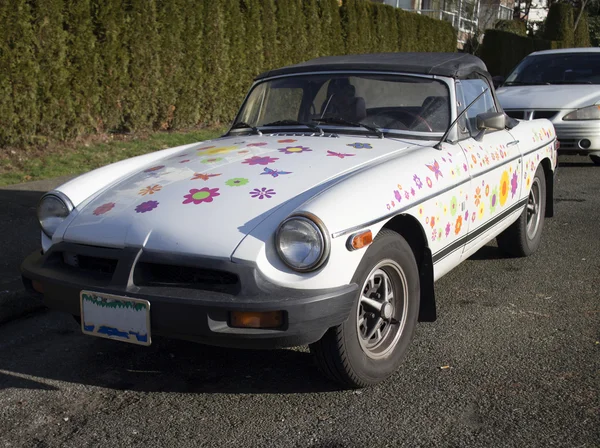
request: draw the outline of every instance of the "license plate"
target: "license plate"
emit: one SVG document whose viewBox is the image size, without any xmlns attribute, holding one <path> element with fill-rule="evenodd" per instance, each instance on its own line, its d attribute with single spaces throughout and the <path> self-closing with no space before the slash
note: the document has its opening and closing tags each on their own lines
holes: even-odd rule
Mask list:
<svg viewBox="0 0 600 448">
<path fill-rule="evenodd" d="M 150 301 L 88 291 L 81 291 L 80 298 L 82 332 L 86 334 L 146 346 L 151 345 L 150 324 Z"/>
</svg>

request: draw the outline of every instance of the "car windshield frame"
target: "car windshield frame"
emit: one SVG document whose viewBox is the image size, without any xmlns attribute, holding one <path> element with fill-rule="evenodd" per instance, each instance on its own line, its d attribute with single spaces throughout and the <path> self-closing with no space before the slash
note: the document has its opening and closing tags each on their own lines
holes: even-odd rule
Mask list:
<svg viewBox="0 0 600 448">
<path fill-rule="evenodd" d="M 600 67 L 600 52 L 562 52 L 555 53 L 532 55 L 525 58 L 511 71 L 502 85 L 502 87 L 510 87 L 540 85 L 600 85 L 600 69 L 594 70 L 594 61 L 596 61 L 598 67 Z M 583 79 L 581 76 L 594 77 L 594 79 Z M 555 73 L 554 75 L 547 74 L 554 69 Z M 562 80 L 558 77 L 560 71 L 562 71 Z M 537 76 L 528 78 L 524 75 L 535 75 Z M 541 71 L 538 67 L 543 66 Z"/>
<path fill-rule="evenodd" d="M 275 134 L 287 131 L 302 133 L 315 131 L 311 127 L 316 126 L 329 133 L 339 134 L 372 135 L 390 137 L 408 137 L 413 139 L 436 140 L 443 136 L 455 117 L 453 86 L 452 79 L 441 76 L 399 72 L 380 71 L 336 70 L 334 71 L 321 71 L 285 74 L 261 79 L 253 84 L 226 135 L 235 135 L 251 132 L 251 128 L 239 127 L 239 123 L 246 122 L 262 132 L 269 134 Z M 393 81 L 418 84 L 423 83 L 439 83 L 439 90 L 443 93 L 447 105 L 446 122 L 442 128 L 436 129 L 432 127 L 432 131 L 415 129 L 397 129 L 384 126 L 379 126 L 368 119 L 358 120 L 350 120 L 346 119 L 336 122 L 335 117 L 329 122 L 318 113 L 314 113 L 312 118 L 304 120 L 295 118 L 292 120 L 281 117 L 279 121 L 296 121 L 296 124 L 278 124 L 274 126 L 266 126 L 267 123 L 258 124 L 255 120 L 249 119 L 246 109 L 251 101 L 257 102 L 253 95 L 260 89 L 267 89 L 271 83 L 296 77 L 291 82 L 297 82 L 299 78 L 309 78 L 315 81 L 315 86 L 319 85 L 318 78 L 327 80 L 320 83 L 320 87 L 312 90 L 313 95 L 307 95 L 303 92 L 302 102 L 304 107 L 312 108 L 316 112 L 315 102 L 320 90 L 329 79 L 347 78 L 372 79 L 379 81 Z M 264 91 L 260 101 L 264 101 Z"/>
</svg>

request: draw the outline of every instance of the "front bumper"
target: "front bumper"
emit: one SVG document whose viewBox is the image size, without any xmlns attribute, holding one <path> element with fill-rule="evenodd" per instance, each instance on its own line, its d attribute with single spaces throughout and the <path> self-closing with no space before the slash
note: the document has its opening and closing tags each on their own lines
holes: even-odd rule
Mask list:
<svg viewBox="0 0 600 448">
<path fill-rule="evenodd" d="M 557 137 L 560 143 L 559 153 L 566 154 L 581 154 L 586 155 L 592 153 L 600 152 L 600 122 L 596 121 L 572 121 L 568 122 L 561 120 L 553 123 Z M 587 144 L 586 140 L 589 141 L 589 147 Z"/>
<path fill-rule="evenodd" d="M 255 268 L 224 261 L 219 261 L 190 257 L 173 257 L 168 255 L 147 253 L 140 249 L 112 249 L 61 243 L 55 245 L 46 253 L 35 252 L 25 259 L 21 267 L 24 284 L 31 291 L 33 281 L 42 285 L 45 306 L 80 316 L 80 290 L 87 290 L 148 300 L 151 304 L 151 331 L 153 335 L 189 340 L 210 345 L 243 348 L 274 348 L 304 345 L 319 340 L 328 329 L 345 321 L 356 298 L 358 287 L 354 284 L 332 289 L 310 290 L 283 288 L 266 281 Z M 181 266 L 203 269 L 219 269 L 237 276 L 239 283 L 230 287 L 219 285 L 209 290 L 175 284 L 150 286 L 136 284 L 137 267 L 145 263 L 154 263 L 160 266 Z M 234 328 L 228 323 L 231 311 L 283 311 L 284 320 L 282 327 L 275 329 Z M 64 253 L 90 259 L 115 260 L 113 273 L 82 269 L 66 264 Z"/>
</svg>

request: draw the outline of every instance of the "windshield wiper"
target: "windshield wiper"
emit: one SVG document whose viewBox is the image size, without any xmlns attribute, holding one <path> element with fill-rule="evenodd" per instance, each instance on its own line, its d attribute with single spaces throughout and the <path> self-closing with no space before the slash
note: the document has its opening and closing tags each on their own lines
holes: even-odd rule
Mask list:
<svg viewBox="0 0 600 448">
<path fill-rule="evenodd" d="M 262 125 L 262 127 L 273 126 L 299 125 L 305 126 L 314 131 L 319 133 L 321 136 L 324 135 L 324 131 L 318 126 L 310 123 L 300 122 L 296 120 L 286 119 L 284 120 L 280 120 Z"/>
<path fill-rule="evenodd" d="M 251 130 L 258 135 L 262 135 L 262 132 L 256 127 L 244 122 L 238 122 L 232 126 L 230 130 L 246 128 Z"/>
<path fill-rule="evenodd" d="M 361 123 L 347 120 L 337 117 L 328 117 L 324 118 L 318 118 L 311 120 L 321 123 L 330 124 L 334 124 L 347 125 L 355 127 L 362 127 L 372 132 L 379 136 L 379 138 L 384 138 L 384 133 L 379 128 Z"/>
<path fill-rule="evenodd" d="M 594 84 L 590 81 L 578 81 L 572 80 L 574 81 L 562 80 L 557 80 L 549 82 L 546 84 L 565 84 L 569 85 L 586 84 Z"/>
<path fill-rule="evenodd" d="M 550 83 L 524 82 L 526 81 L 511 81 L 509 82 L 505 82 L 502 86 L 521 85 L 525 86 L 536 85 L 546 85 Z"/>
</svg>

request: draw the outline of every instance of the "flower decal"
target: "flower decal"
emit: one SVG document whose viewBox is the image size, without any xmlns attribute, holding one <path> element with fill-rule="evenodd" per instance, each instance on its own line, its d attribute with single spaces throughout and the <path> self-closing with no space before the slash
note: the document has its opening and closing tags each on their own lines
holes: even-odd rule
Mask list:
<svg viewBox="0 0 600 448">
<path fill-rule="evenodd" d="M 185 160 L 181 160 L 179 163 L 183 164 L 184 163 L 190 162 L 190 159 L 183 159 Z"/>
<path fill-rule="evenodd" d="M 397 190 L 394 190 L 394 195 L 397 201 L 401 203 L 402 197 L 401 193 Z"/>
<path fill-rule="evenodd" d="M 145 173 L 149 173 L 157 171 L 166 167 L 163 165 L 158 165 L 160 166 L 155 166 L 144 170 Z"/>
<path fill-rule="evenodd" d="M 428 177 L 426 179 L 426 183 L 429 188 L 432 188 L 433 184 L 432 180 Z"/>
<path fill-rule="evenodd" d="M 210 155 L 225 154 L 236 150 L 239 148 L 236 146 L 222 146 L 224 147 L 219 147 L 213 148 L 208 150 L 203 153 L 205 155 Z"/>
<path fill-rule="evenodd" d="M 509 176 L 508 171 L 504 171 L 501 177 L 500 183 L 499 200 L 500 206 L 504 206 L 507 200 L 509 191 Z"/>
<path fill-rule="evenodd" d="M 213 177 L 216 177 L 221 175 L 221 173 L 215 174 L 208 174 L 198 173 L 194 173 L 194 175 L 191 180 L 196 180 L 200 179 L 201 180 L 206 181 Z"/>
<path fill-rule="evenodd" d="M 157 185 L 151 185 L 153 186 L 148 186 L 142 189 L 138 192 L 138 194 L 144 196 L 148 194 L 151 195 L 161 190 L 163 186 Z"/>
<path fill-rule="evenodd" d="M 244 178 L 232 178 L 225 182 L 226 185 L 233 187 L 241 186 L 246 185 L 249 181 L 248 179 Z"/>
<path fill-rule="evenodd" d="M 492 191 L 490 199 L 490 212 L 491 214 L 495 213 L 495 211 L 498 201 L 498 191 L 496 187 L 492 190 Z"/>
<path fill-rule="evenodd" d="M 201 163 L 205 164 L 209 164 L 218 162 L 224 159 L 220 158 L 209 158 L 201 161 Z"/>
<path fill-rule="evenodd" d="M 372 149 L 372 145 L 368 143 L 364 143 L 356 142 L 357 143 L 348 144 L 346 145 L 357 149 Z"/>
<path fill-rule="evenodd" d="M 269 143 L 263 142 L 260 142 L 256 143 L 251 143 L 245 146 L 250 147 L 260 147 L 265 146 Z"/>
<path fill-rule="evenodd" d="M 490 188 L 489 183 L 487 186 L 486 184 L 485 192 L 485 196 L 488 197 L 490 192 Z"/>
<path fill-rule="evenodd" d="M 279 151 L 285 154 L 292 154 L 313 151 L 310 148 L 301 146 L 287 146 L 289 147 L 277 149 Z"/>
<path fill-rule="evenodd" d="M 215 146 L 208 146 L 204 147 L 201 147 L 196 150 L 200 151 L 204 151 L 210 149 L 215 148 Z"/>
<path fill-rule="evenodd" d="M 413 177 L 413 181 L 414 181 L 417 188 L 420 189 L 422 188 L 423 184 L 421 180 L 417 174 L 416 173 Z"/>
<path fill-rule="evenodd" d="M 93 212 L 94 215 L 98 216 L 104 214 L 108 212 L 114 208 L 116 204 L 112 202 L 111 202 L 98 206 Z"/>
<path fill-rule="evenodd" d="M 447 238 L 450 233 L 451 231 L 451 224 L 449 223 L 447 223 L 445 229 L 445 235 Z"/>
<path fill-rule="evenodd" d="M 429 221 L 430 226 L 433 228 L 435 225 L 436 219 L 435 217 L 431 217 Z"/>
<path fill-rule="evenodd" d="M 277 193 L 272 189 L 268 189 L 264 187 L 260 189 L 255 189 L 250 192 L 251 197 L 260 199 L 269 198 L 270 198 Z"/>
<path fill-rule="evenodd" d="M 477 187 L 475 191 L 474 198 L 475 205 L 478 206 L 481 200 L 481 188 L 479 187 Z"/>
<path fill-rule="evenodd" d="M 450 203 L 450 210 L 451 216 L 455 216 L 457 212 L 458 207 L 457 200 L 456 196 L 453 196 Z"/>
<path fill-rule="evenodd" d="M 191 189 L 188 194 L 184 195 L 185 200 L 181 204 L 187 204 L 192 203 L 197 205 L 205 202 L 208 203 L 213 202 L 214 198 L 220 195 L 219 188 L 211 188 L 205 187 L 201 189 Z"/>
<path fill-rule="evenodd" d="M 485 210 L 485 207 L 483 202 L 481 202 L 478 209 L 478 219 L 482 220 L 481 219 L 483 218 Z"/>
<path fill-rule="evenodd" d="M 135 209 L 136 213 L 145 213 L 153 210 L 158 207 L 159 203 L 160 202 L 154 201 L 150 201 L 144 202 L 138 205 L 137 205 Z"/>
<path fill-rule="evenodd" d="M 281 140 L 276 141 L 279 143 L 293 143 L 297 141 L 298 140 L 292 139 L 283 139 Z"/>
<path fill-rule="evenodd" d="M 460 232 L 462 227 L 463 220 L 462 222 L 462 216 L 458 216 L 455 223 L 454 230 L 454 231 L 457 236 Z"/>
<path fill-rule="evenodd" d="M 514 198 L 515 195 L 518 187 L 518 179 L 517 172 L 515 171 L 512 176 L 511 183 L 511 198 Z"/>
<path fill-rule="evenodd" d="M 262 157 L 258 156 L 254 156 L 248 159 L 247 159 L 242 162 L 243 164 L 247 164 L 252 166 L 255 165 L 266 165 L 274 162 L 279 159 L 267 156 Z"/>
</svg>

